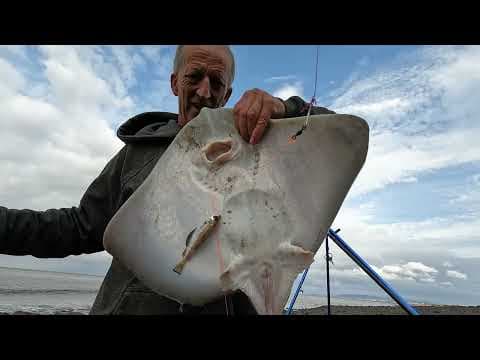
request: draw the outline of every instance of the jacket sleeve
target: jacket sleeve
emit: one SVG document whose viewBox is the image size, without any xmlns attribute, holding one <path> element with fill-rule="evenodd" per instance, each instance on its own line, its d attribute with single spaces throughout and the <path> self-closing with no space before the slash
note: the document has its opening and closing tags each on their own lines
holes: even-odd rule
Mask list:
<svg viewBox="0 0 480 360">
<path fill-rule="evenodd" d="M 0 206 L 0 253 L 8 255 L 30 255 L 40 258 L 58 258 L 86 253 L 98 252 L 103 250 L 103 234 L 107 224 L 119 206 L 121 187 L 120 177 L 125 153 L 125 146 L 109 162 L 98 177 L 92 182 L 83 196 L 78 207 L 53 209 L 42 211 L 8 209 Z"/>
<path fill-rule="evenodd" d="M 282 100 L 285 105 L 286 112 L 284 118 L 290 118 L 295 117 L 306 116 L 308 112 L 309 103 L 306 103 L 304 100 L 297 96 L 292 96 L 286 100 Z M 334 114 L 335 112 L 324 107 L 313 106 L 311 111 L 311 115 Z"/>
</svg>

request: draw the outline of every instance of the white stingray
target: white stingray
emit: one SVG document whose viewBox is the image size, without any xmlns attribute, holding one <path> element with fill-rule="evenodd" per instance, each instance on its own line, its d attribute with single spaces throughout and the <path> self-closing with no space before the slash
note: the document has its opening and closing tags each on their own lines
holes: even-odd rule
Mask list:
<svg viewBox="0 0 480 360">
<path fill-rule="evenodd" d="M 311 115 L 308 128 L 291 144 L 287 139 L 299 130 L 305 121 L 305 117 L 273 120 L 259 145 L 250 145 L 241 138 L 234 126 L 232 109 L 204 109 L 196 118 L 183 127 L 144 182 L 119 210 L 109 223 L 104 235 L 104 245 L 106 250 L 130 269 L 144 284 L 160 294 L 183 304 L 203 305 L 229 292 L 240 289 L 249 297 L 259 314 L 280 314 L 286 305 L 295 279 L 307 267 L 311 264 L 348 192 L 365 161 L 368 147 L 369 129 L 367 123 L 359 117 L 348 115 Z M 190 247 L 201 230 L 202 224 L 213 215 L 221 215 L 218 224 L 188 261 L 180 274 L 172 270 L 182 258 L 190 234 Z"/>
</svg>

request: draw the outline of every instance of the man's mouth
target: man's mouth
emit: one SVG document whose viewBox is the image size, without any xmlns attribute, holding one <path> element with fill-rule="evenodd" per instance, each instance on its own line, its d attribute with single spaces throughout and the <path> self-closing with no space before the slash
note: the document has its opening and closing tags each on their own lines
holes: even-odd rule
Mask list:
<svg viewBox="0 0 480 360">
<path fill-rule="evenodd" d="M 191 107 L 199 111 L 203 108 L 205 107 L 209 108 L 213 108 L 215 107 L 207 104 L 203 104 L 191 103 Z"/>
</svg>

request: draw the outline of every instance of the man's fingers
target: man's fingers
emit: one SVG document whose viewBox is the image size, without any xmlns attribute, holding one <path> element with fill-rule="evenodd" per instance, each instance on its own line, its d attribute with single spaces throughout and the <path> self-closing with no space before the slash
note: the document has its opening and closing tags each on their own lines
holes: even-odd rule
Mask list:
<svg viewBox="0 0 480 360">
<path fill-rule="evenodd" d="M 242 108 L 242 105 L 245 94 L 243 94 L 239 101 L 236 103 L 233 109 L 234 116 L 234 120 L 235 126 L 238 132 L 240 132 L 239 122 L 240 116 L 241 115 L 239 115 Z"/>
<path fill-rule="evenodd" d="M 263 96 L 257 96 L 252 98 L 253 103 L 251 105 L 247 112 L 247 124 L 248 136 L 247 141 L 249 141 L 252 135 L 257 123 L 260 114 L 262 110 L 262 108 Z"/>
<path fill-rule="evenodd" d="M 235 127 L 245 141 L 256 144 L 260 141 L 268 125 L 270 118 L 274 115 L 275 107 L 274 99 L 268 94 L 258 89 L 254 89 L 244 93 L 239 102 L 235 105 L 234 110 Z"/>
<path fill-rule="evenodd" d="M 248 132 L 246 115 L 248 108 L 247 106 L 248 102 L 248 97 L 250 96 L 246 92 L 239 101 L 234 108 L 234 116 L 235 126 L 237 130 L 245 141 L 248 141 Z"/>
<path fill-rule="evenodd" d="M 239 122 L 240 134 L 244 140 L 248 142 L 249 138 L 248 133 L 248 125 L 247 114 L 246 116 L 247 111 L 243 110 L 242 115 L 241 114 Z"/>
<path fill-rule="evenodd" d="M 270 121 L 271 112 L 268 108 L 264 106 L 260 114 L 258 121 L 257 121 L 255 129 L 254 129 L 250 139 L 250 144 L 254 144 L 253 145 L 257 144 L 262 137 L 268 125 L 269 119 Z"/>
</svg>

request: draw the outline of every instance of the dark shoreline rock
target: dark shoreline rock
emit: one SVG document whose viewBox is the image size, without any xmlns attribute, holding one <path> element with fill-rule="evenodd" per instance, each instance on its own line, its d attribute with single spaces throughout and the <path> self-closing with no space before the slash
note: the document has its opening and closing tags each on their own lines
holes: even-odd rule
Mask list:
<svg viewBox="0 0 480 360">
<path fill-rule="evenodd" d="M 331 315 L 408 315 L 405 310 L 398 306 L 337 306 L 331 306 Z M 421 306 L 414 306 L 420 315 L 480 315 L 480 306 L 465 306 L 443 305 L 431 305 L 427 306 L 423 305 Z M 294 310 L 293 315 L 327 315 L 327 305 L 315 308 Z"/>
</svg>

